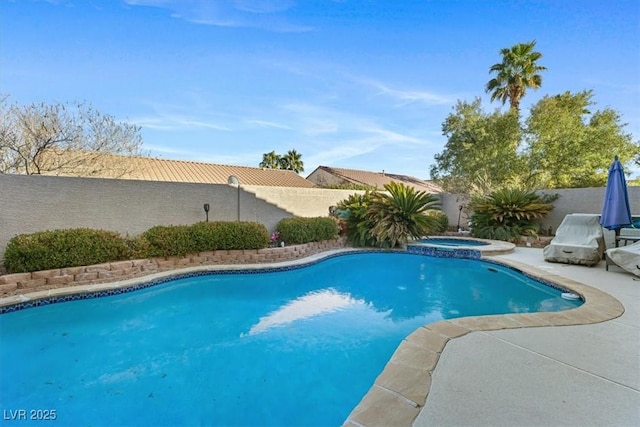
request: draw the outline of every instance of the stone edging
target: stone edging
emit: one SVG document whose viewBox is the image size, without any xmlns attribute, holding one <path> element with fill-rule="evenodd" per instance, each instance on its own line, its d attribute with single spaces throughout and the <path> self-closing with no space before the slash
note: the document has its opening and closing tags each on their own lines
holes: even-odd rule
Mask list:
<svg viewBox="0 0 640 427">
<path fill-rule="evenodd" d="M 348 417 L 343 425 L 351 427 L 398 426 L 411 426 L 426 402 L 430 388 L 432 374 L 448 341 L 466 335 L 471 332 L 533 327 L 581 325 L 599 323 L 617 318 L 624 313 L 624 307 L 618 300 L 606 293 L 590 286 L 515 261 L 491 259 L 491 261 L 511 267 L 531 276 L 556 284 L 584 297 L 585 303 L 577 308 L 560 312 L 526 313 L 469 317 L 440 321 L 420 327 L 403 340 L 368 392 Z"/>
<path fill-rule="evenodd" d="M 204 265 L 253 264 L 283 262 L 303 258 L 318 253 L 334 249 L 346 247 L 346 239 L 342 237 L 337 239 L 290 246 L 252 250 L 221 250 L 194 254 L 183 257 L 165 257 L 122 261 L 79 267 L 71 267 L 26 273 L 20 273 L 0 275 L 0 298 L 54 289 L 113 282 L 147 276 L 155 273 L 177 269 Z"/>
</svg>

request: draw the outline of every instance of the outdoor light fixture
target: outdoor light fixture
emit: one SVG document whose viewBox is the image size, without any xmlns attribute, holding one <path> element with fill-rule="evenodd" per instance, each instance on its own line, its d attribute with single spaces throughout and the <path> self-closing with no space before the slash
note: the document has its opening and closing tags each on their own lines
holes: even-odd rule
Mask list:
<svg viewBox="0 0 640 427">
<path fill-rule="evenodd" d="M 457 227 L 458 233 L 462 232 L 461 231 L 460 226 L 461 213 L 463 209 L 463 205 L 459 205 L 459 213 Z"/>
<path fill-rule="evenodd" d="M 237 220 L 240 221 L 240 183 L 239 178 L 234 175 L 232 175 L 228 177 L 228 184 L 231 185 L 237 186 Z"/>
<path fill-rule="evenodd" d="M 204 209 L 206 216 L 206 222 L 208 222 L 208 214 L 210 209 L 210 205 L 207 203 L 205 203 L 203 207 L 204 207 Z"/>
</svg>

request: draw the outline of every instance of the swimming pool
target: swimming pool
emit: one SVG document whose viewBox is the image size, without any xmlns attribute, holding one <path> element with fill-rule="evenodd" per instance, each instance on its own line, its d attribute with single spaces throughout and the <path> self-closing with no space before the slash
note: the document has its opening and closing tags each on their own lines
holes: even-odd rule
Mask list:
<svg viewBox="0 0 640 427">
<path fill-rule="evenodd" d="M 340 425 L 371 385 L 401 340 L 420 325 L 444 319 L 473 315 L 564 310 L 579 306 L 581 301 L 565 301 L 560 296 L 561 292 L 499 265 L 477 260 L 428 257 L 403 253 L 374 253 L 343 254 L 303 267 L 284 271 L 202 275 L 177 279 L 144 290 L 103 298 L 54 304 L 0 315 L 3 344 L 0 349 L 2 402 L 3 409 L 56 410 L 57 423 L 95 425 Z"/>
</svg>

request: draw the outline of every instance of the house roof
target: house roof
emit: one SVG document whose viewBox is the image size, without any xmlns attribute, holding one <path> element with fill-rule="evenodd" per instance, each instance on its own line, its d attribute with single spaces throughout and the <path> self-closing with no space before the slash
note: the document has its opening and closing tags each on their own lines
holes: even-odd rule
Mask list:
<svg viewBox="0 0 640 427">
<path fill-rule="evenodd" d="M 171 182 L 216 184 L 227 184 L 229 177 L 236 176 L 242 185 L 313 188 L 317 187 L 314 183 L 305 179 L 293 171 L 243 166 L 225 165 L 191 161 L 162 159 L 145 157 L 133 156 L 105 155 L 101 160 L 107 166 L 96 172 L 84 174 L 76 169 L 71 173 L 54 173 L 58 175 L 88 176 L 92 177 Z"/>
<path fill-rule="evenodd" d="M 392 174 L 384 172 L 375 172 L 358 170 L 341 168 L 334 168 L 326 166 L 319 166 L 316 170 L 323 170 L 350 183 L 367 185 L 381 188 L 386 184 L 393 182 L 399 182 L 415 188 L 420 191 L 424 191 L 428 193 L 438 193 L 442 192 L 442 188 L 435 183 L 419 179 L 411 176 L 398 174 Z"/>
</svg>

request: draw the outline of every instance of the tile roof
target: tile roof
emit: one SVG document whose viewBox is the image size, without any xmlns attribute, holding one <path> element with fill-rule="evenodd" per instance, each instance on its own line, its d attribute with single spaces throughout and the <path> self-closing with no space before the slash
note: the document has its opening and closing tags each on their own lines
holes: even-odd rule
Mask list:
<svg viewBox="0 0 640 427">
<path fill-rule="evenodd" d="M 309 181 L 290 170 L 266 169 L 256 167 L 225 165 L 191 161 L 161 159 L 146 157 L 109 155 L 102 161 L 113 166 L 92 174 L 84 174 L 76 172 L 62 175 L 84 176 L 139 180 L 191 183 L 226 184 L 230 176 L 236 176 L 242 185 L 313 188 L 317 187 L 313 182 Z"/>
<path fill-rule="evenodd" d="M 400 182 L 406 185 L 411 186 L 420 191 L 425 191 L 428 193 L 438 193 L 442 192 L 442 188 L 437 184 L 410 176 L 398 174 L 392 174 L 384 172 L 375 172 L 358 170 L 341 168 L 334 168 L 326 166 L 319 166 L 316 170 L 320 169 L 351 183 L 374 186 L 380 188 L 391 182 Z"/>
</svg>

